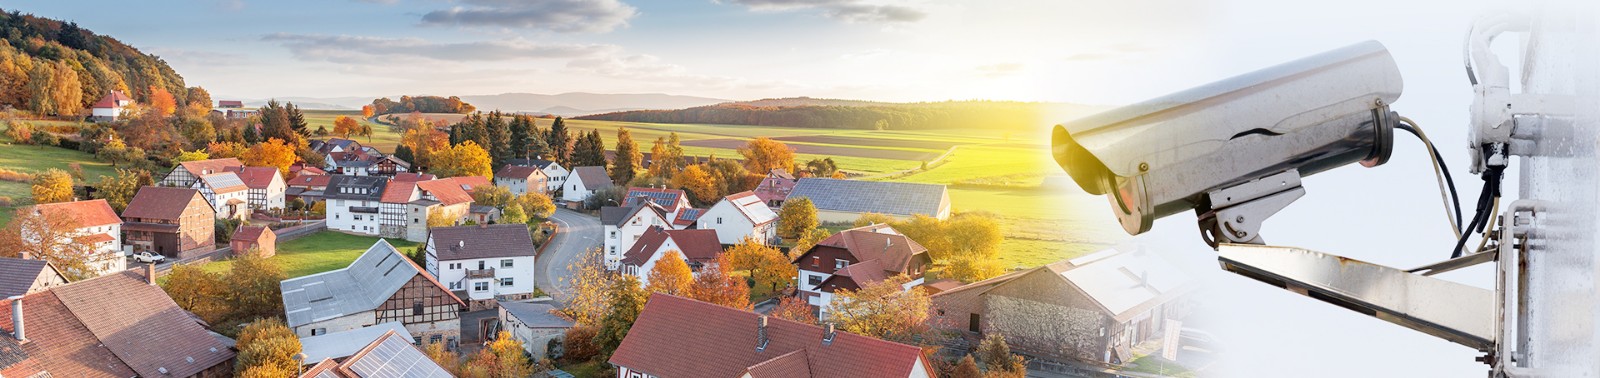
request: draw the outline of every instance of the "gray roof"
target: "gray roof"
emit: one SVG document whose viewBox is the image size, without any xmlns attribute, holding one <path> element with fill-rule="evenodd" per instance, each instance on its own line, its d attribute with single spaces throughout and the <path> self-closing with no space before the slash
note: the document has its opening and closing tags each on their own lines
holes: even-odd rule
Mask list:
<svg viewBox="0 0 1600 378">
<path fill-rule="evenodd" d="M 300 338 L 303 353 L 308 356 L 304 360 L 309 364 L 313 364 L 326 358 L 341 359 L 355 354 L 363 348 L 375 341 L 389 331 L 393 331 L 408 340 L 413 337 L 404 327 L 402 323 L 396 321 L 350 330 Z"/>
<path fill-rule="evenodd" d="M 504 257 L 534 256 L 535 252 L 528 226 L 521 224 L 498 224 L 496 225 L 477 225 L 453 227 L 437 227 L 430 229 L 430 237 L 436 250 L 436 257 L 440 260 L 478 259 Z"/>
<path fill-rule="evenodd" d="M 360 355 L 352 357 L 341 364 L 341 368 L 352 372 L 355 376 L 372 378 L 377 377 L 431 378 L 433 377 L 448 378 L 453 376 L 433 361 L 413 344 L 413 340 L 394 333 L 387 333 L 369 346 Z"/>
<path fill-rule="evenodd" d="M 945 185 L 895 182 L 846 180 L 821 178 L 801 178 L 786 198 L 808 197 L 818 210 L 825 210 L 860 213 L 876 213 L 906 216 L 917 214 L 936 216 L 949 206 L 949 199 Z"/>
<path fill-rule="evenodd" d="M 387 183 L 387 178 L 374 176 L 332 175 L 322 196 L 329 199 L 345 199 L 358 200 L 379 201 Z"/>
<path fill-rule="evenodd" d="M 655 212 L 662 220 L 670 222 L 673 220 L 667 218 L 667 211 L 660 206 L 650 202 L 643 202 L 626 207 L 604 206 L 601 210 L 601 215 L 600 219 L 603 225 L 610 225 L 614 226 L 634 217 L 638 212 L 648 208 Z"/>
<path fill-rule="evenodd" d="M 586 189 L 593 190 L 603 189 L 612 186 L 613 182 L 609 177 L 604 167 L 598 166 L 587 166 L 583 167 L 577 167 L 572 170 L 573 176 L 578 178 L 584 185 Z"/>
<path fill-rule="evenodd" d="M 8 258 L 0 258 L 0 299 L 26 294 L 38 277 L 47 269 L 53 269 L 43 260 Z"/>
<path fill-rule="evenodd" d="M 423 274 L 418 267 L 386 241 L 381 239 L 345 268 L 285 280 L 280 283 L 288 326 L 294 327 L 375 309 L 416 275 Z"/>
<path fill-rule="evenodd" d="M 573 326 L 573 322 L 550 313 L 555 307 L 547 303 L 506 302 L 502 301 L 497 303 L 520 322 L 532 328 L 569 328 Z"/>
<path fill-rule="evenodd" d="M 544 169 L 555 161 L 540 159 L 510 159 L 506 162 L 511 165 L 533 167 Z"/>
</svg>

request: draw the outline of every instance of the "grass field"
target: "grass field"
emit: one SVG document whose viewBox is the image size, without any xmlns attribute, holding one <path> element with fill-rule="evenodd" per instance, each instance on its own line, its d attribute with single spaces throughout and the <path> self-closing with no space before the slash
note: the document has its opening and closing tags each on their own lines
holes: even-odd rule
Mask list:
<svg viewBox="0 0 1600 378">
<path fill-rule="evenodd" d="M 361 119 L 359 111 L 309 110 L 303 110 L 309 129 L 315 131 L 319 126 L 324 127 L 331 132 L 334 127 L 334 121 L 339 115 L 348 116 L 373 127 L 373 137 L 351 137 L 364 145 L 372 146 L 386 153 L 392 153 L 394 148 L 400 142 L 401 134 L 389 131 L 389 126 L 368 121 Z"/>
<path fill-rule="evenodd" d="M 53 168 L 70 171 L 70 164 L 77 163 L 82 167 L 86 180 L 97 181 L 100 176 L 113 174 L 114 170 L 109 164 L 96 160 L 94 156 L 84 152 L 52 146 L 35 146 L 15 144 L 8 138 L 0 137 L 0 168 L 26 173 L 37 173 Z M 7 223 L 12 217 L 17 206 L 24 206 L 32 204 L 30 184 L 25 182 L 0 181 L 0 195 L 13 199 L 13 207 L 0 207 L 0 225 Z"/>
<path fill-rule="evenodd" d="M 282 243 L 277 246 L 277 254 L 269 259 L 283 269 L 286 277 L 293 278 L 342 268 L 347 266 L 380 239 L 379 238 L 353 235 L 330 231 L 324 231 Z M 215 261 L 202 266 L 204 270 L 212 272 L 225 272 L 231 268 L 232 261 Z M 389 243 L 404 252 L 414 247 L 418 244 L 400 239 L 387 239 Z"/>
</svg>

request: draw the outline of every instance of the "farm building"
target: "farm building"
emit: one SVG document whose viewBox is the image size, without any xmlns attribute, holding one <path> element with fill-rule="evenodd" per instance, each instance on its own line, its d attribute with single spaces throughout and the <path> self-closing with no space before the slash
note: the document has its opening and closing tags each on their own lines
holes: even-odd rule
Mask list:
<svg viewBox="0 0 1600 378">
<path fill-rule="evenodd" d="M 410 339 L 395 331 L 388 331 L 340 363 L 332 359 L 324 359 L 304 371 L 301 377 L 338 378 L 404 377 L 411 378 L 449 378 L 453 376 L 431 359 Z"/>
<path fill-rule="evenodd" d="M 315 336 L 298 337 L 305 357 L 302 361 L 304 365 L 313 365 L 325 359 L 331 359 L 338 362 L 356 354 L 386 333 L 393 332 L 404 340 L 414 339 L 401 322 L 388 322 L 367 327 Z"/>
<path fill-rule="evenodd" d="M 0 257 L 0 298 L 7 298 L 34 293 L 58 286 L 64 285 L 69 281 L 55 267 L 43 260 Z"/>
<path fill-rule="evenodd" d="M 248 253 L 254 249 L 262 257 L 270 257 L 275 255 L 275 247 L 277 238 L 276 234 L 269 228 L 265 226 L 242 226 L 233 234 L 230 243 L 230 247 L 235 255 L 244 253 Z"/>
<path fill-rule="evenodd" d="M 169 257 L 181 259 L 195 256 L 214 250 L 215 211 L 197 189 L 154 186 L 146 186 L 139 189 L 121 215 L 123 222 L 123 239 L 130 252 L 147 251 Z"/>
<path fill-rule="evenodd" d="M 948 218 L 951 212 L 951 203 L 945 185 L 878 181 L 865 181 L 822 178 L 801 178 L 786 199 L 805 197 L 810 199 L 816 207 L 818 218 L 821 222 L 853 222 L 863 214 L 872 213 L 888 215 L 902 220 L 919 214 L 942 219 Z"/>
<path fill-rule="evenodd" d="M 776 228 L 778 216 L 772 209 L 768 207 L 752 192 L 747 191 L 726 196 L 701 214 L 696 222 L 697 228 L 716 230 L 718 238 L 722 244 L 737 244 L 748 238 L 763 244 L 773 243 L 776 238 Z"/>
<path fill-rule="evenodd" d="M 400 321 L 413 336 L 428 342 L 444 342 L 453 348 L 460 338 L 459 312 L 466 305 L 439 282 L 384 240 L 379 240 L 346 268 L 284 280 L 280 284 L 288 326 L 300 337 L 313 336 L 365 327 L 385 322 Z"/>
<path fill-rule="evenodd" d="M 510 332 L 513 338 L 521 342 L 526 352 L 534 356 L 545 356 L 549 351 L 548 346 L 550 341 L 563 338 L 565 332 L 575 324 L 552 313 L 557 308 L 547 303 L 509 302 L 499 302 L 498 307 L 498 318 L 502 330 Z"/>
</svg>

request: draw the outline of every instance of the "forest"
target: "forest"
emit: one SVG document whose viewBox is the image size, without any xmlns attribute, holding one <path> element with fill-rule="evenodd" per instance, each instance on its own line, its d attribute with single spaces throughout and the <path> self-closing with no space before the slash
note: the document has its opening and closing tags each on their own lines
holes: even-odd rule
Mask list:
<svg viewBox="0 0 1600 378">
<path fill-rule="evenodd" d="M 16 11 L 0 11 L 0 93 L 0 106 L 26 110 L 41 115 L 77 116 L 86 113 L 90 106 L 112 90 L 124 91 L 142 102 L 158 89 L 170 93 L 178 105 L 191 102 L 183 78 L 158 56 L 144 53 L 111 37 L 96 34 L 73 23 L 38 17 Z"/>
<path fill-rule="evenodd" d="M 741 103 L 728 103 L 674 110 L 642 110 L 615 112 L 578 117 L 577 119 L 658 123 L 701 124 L 721 124 L 821 128 L 884 130 L 956 129 L 962 128 L 1015 129 L 1034 127 L 1045 105 L 1038 103 L 987 101 L 959 101 L 908 103 L 852 102 L 800 99 L 781 99 Z"/>
<path fill-rule="evenodd" d="M 444 97 L 438 96 L 401 96 L 399 102 L 385 98 L 377 98 L 369 105 L 363 107 L 363 114 L 368 117 L 391 114 L 400 114 L 416 112 L 423 113 L 442 113 L 465 114 L 474 113 L 477 109 L 472 105 L 463 101 L 457 96 Z"/>
</svg>

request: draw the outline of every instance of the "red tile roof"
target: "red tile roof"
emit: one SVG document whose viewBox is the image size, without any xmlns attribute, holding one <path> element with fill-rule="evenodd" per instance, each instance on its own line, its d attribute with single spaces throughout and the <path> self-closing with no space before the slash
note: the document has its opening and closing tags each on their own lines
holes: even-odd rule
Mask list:
<svg viewBox="0 0 1600 378">
<path fill-rule="evenodd" d="M 194 176 L 224 172 L 229 170 L 229 168 L 237 168 L 245 166 L 242 162 L 235 158 L 223 158 L 221 159 L 215 159 L 192 161 L 179 163 L 180 167 Z"/>
<path fill-rule="evenodd" d="M 525 180 L 534 175 L 538 174 L 542 175 L 542 170 L 536 167 L 521 166 L 507 165 L 494 175 L 496 178 L 517 179 L 521 179 Z"/>
<path fill-rule="evenodd" d="M 303 174 L 287 181 L 287 186 L 298 187 L 326 187 L 332 178 L 334 176 L 328 175 L 305 175 Z"/>
<path fill-rule="evenodd" d="M 290 166 L 289 171 L 293 176 L 297 177 L 307 175 L 326 175 L 327 172 L 317 167 L 309 166 L 303 163 L 298 163 Z"/>
<path fill-rule="evenodd" d="M 31 208 L 42 213 L 56 213 L 63 214 L 73 217 L 77 228 L 101 226 L 123 223 L 120 218 L 104 199 L 53 203 L 37 205 Z"/>
<path fill-rule="evenodd" d="M 459 185 L 466 185 L 465 189 L 469 191 L 478 187 L 492 185 L 489 179 L 482 176 L 462 176 L 458 177 L 453 177 L 442 180 L 449 180 Z"/>
<path fill-rule="evenodd" d="M 385 187 L 380 199 L 381 202 L 388 203 L 398 203 L 402 204 L 410 202 L 412 195 L 418 187 L 417 183 L 409 182 L 404 182 L 390 181 Z"/>
<path fill-rule="evenodd" d="M 638 266 L 646 262 L 670 239 L 677 246 L 677 250 L 690 262 L 704 262 L 714 260 L 723 251 L 715 229 L 704 229 L 664 230 L 658 227 L 652 227 L 643 234 L 625 254 L 621 262 L 625 264 Z"/>
<path fill-rule="evenodd" d="M 96 233 L 94 234 L 77 237 L 76 242 L 92 245 L 116 240 L 116 238 L 107 233 Z"/>
<path fill-rule="evenodd" d="M 141 218 L 175 220 L 179 218 L 195 196 L 199 195 L 198 191 L 193 189 L 170 187 L 147 186 L 140 188 L 121 216 L 128 218 Z"/>
<path fill-rule="evenodd" d="M 758 314 L 664 294 L 654 294 L 609 362 L 634 371 L 662 377 L 736 377 L 753 370 L 766 371 L 773 368 L 799 365 L 801 357 L 790 353 L 803 354 L 805 364 L 812 377 L 908 377 L 916 366 L 931 372 L 918 347 L 870 338 L 839 331 L 831 342 L 824 342 L 825 331 L 822 327 L 769 317 L 767 328 L 768 341 L 764 349 L 758 350 Z"/>
<path fill-rule="evenodd" d="M 254 242 L 259 241 L 262 235 L 267 234 L 272 234 L 271 230 L 264 226 L 241 226 L 232 236 L 231 240 L 235 241 L 244 240 Z"/>
<path fill-rule="evenodd" d="M 117 107 L 116 102 L 123 101 L 132 101 L 131 97 L 120 91 L 113 90 L 105 96 L 92 105 L 92 108 L 113 108 Z"/>
<path fill-rule="evenodd" d="M 746 370 L 746 374 L 753 378 L 812 378 L 807 357 L 803 350 L 797 350 L 752 366 Z"/>
<path fill-rule="evenodd" d="M 264 189 L 271 185 L 275 177 L 281 177 L 277 169 L 273 167 L 241 167 L 232 169 L 244 183 L 248 187 L 252 189 Z"/>
<path fill-rule="evenodd" d="M 859 227 L 841 231 L 819 242 L 817 246 L 827 246 L 845 249 L 859 262 L 877 259 L 881 263 L 884 270 L 895 273 L 905 272 L 916 255 L 927 253 L 928 249 L 895 231 L 890 226 L 881 224 Z M 799 256 L 796 261 L 804 259 L 808 252 Z M 880 231 L 894 232 L 888 235 Z"/>
<path fill-rule="evenodd" d="M 442 203 L 448 205 L 463 203 L 472 201 L 472 198 L 464 184 L 452 179 L 440 179 L 436 180 L 424 181 L 415 183 L 416 186 L 432 195 Z M 388 194 L 386 190 L 385 195 Z"/>
<path fill-rule="evenodd" d="M 415 182 L 432 180 L 436 179 L 436 175 L 424 173 L 400 172 L 395 174 L 393 178 L 391 178 L 390 182 Z"/>
<path fill-rule="evenodd" d="M 844 268 L 836 270 L 833 275 L 827 279 L 831 280 L 845 278 L 854 282 L 857 287 L 865 287 L 871 284 L 882 281 L 888 277 L 879 260 L 873 259 L 852 264 Z"/>
</svg>

